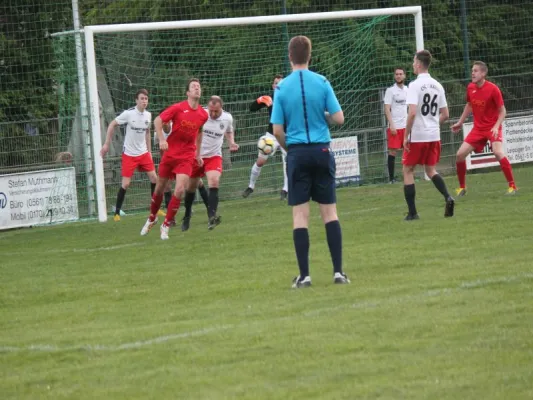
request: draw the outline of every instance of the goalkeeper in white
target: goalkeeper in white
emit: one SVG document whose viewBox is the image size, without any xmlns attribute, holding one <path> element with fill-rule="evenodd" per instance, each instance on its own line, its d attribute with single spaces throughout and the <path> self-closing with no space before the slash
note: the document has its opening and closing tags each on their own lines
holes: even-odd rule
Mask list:
<svg viewBox="0 0 533 400">
<path fill-rule="evenodd" d="M 271 123 L 269 123 L 267 131 L 259 140 L 266 138 L 272 139 L 274 143 L 274 150 L 268 155 L 259 152 L 258 157 L 251 170 L 250 179 L 248 187 L 243 191 L 242 196 L 246 199 L 254 190 L 256 182 L 261 172 L 261 169 L 266 163 L 270 157 L 274 156 L 279 147 L 282 153 L 284 180 L 283 187 L 280 196 L 280 200 L 284 200 L 287 199 L 288 189 L 288 184 L 286 168 L 286 152 L 282 147 L 281 149 L 278 142 L 273 133 L 273 128 Z M 283 75 L 275 75 L 272 85 L 273 92 L 272 97 L 267 95 L 260 96 L 257 100 L 250 104 L 250 111 L 254 112 L 262 109 L 266 107 L 269 113 L 269 119 L 272 113 L 272 109 L 274 92 L 279 82 L 283 79 Z"/>
</svg>

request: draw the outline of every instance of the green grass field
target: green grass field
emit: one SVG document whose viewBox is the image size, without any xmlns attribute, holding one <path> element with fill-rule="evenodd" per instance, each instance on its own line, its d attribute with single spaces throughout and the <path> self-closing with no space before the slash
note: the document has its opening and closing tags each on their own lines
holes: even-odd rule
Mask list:
<svg viewBox="0 0 533 400">
<path fill-rule="evenodd" d="M 126 216 L 120 223 L 82 223 L 0 232 L 2 275 L 0 286 L 0 398 L 5 399 L 460 399 L 533 399 L 533 254 L 531 213 L 533 201 L 533 167 L 514 171 L 521 192 L 515 196 L 504 196 L 506 185 L 501 172 L 468 176 L 469 195 L 457 201 L 455 218 L 443 219 L 443 200 L 429 181 L 416 184 L 420 221 L 403 222 L 406 208 L 401 184 L 339 189 L 339 213 L 343 229 L 345 269 L 353 284 L 339 287 L 332 284 L 331 263 L 316 206 L 310 229 L 312 289 L 290 290 L 291 280 L 297 273 L 292 241 L 291 210 L 274 196 L 221 203 L 222 224 L 209 233 L 203 206 L 196 205 L 191 230 L 184 234 L 177 227 L 166 242 L 160 240 L 157 228 L 146 237 L 138 235 L 147 215 Z M 446 178 L 451 190 L 456 186 L 454 177 Z"/>
</svg>

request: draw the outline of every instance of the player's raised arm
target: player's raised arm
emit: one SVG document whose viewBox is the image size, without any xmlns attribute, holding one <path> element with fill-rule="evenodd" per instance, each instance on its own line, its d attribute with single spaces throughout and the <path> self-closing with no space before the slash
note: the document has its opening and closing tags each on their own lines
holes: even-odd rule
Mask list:
<svg viewBox="0 0 533 400">
<path fill-rule="evenodd" d="M 263 95 L 258 98 L 250 104 L 250 111 L 254 112 L 266 107 L 270 107 L 273 103 L 271 96 L 265 95 Z"/>
</svg>

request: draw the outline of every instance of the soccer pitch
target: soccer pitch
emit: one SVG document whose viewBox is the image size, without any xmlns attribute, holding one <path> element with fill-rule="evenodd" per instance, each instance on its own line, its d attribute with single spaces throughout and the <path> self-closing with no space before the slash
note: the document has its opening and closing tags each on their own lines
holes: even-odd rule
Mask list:
<svg viewBox="0 0 533 400">
<path fill-rule="evenodd" d="M 353 284 L 333 286 L 331 261 L 317 207 L 312 208 L 310 265 L 313 287 L 296 291 L 289 288 L 297 269 L 292 240 L 291 209 L 275 197 L 258 197 L 221 204 L 222 225 L 209 232 L 203 205 L 197 203 L 189 232 L 174 227 L 167 242 L 159 240 L 159 224 L 146 238 L 138 235 L 148 213 L 124 217 L 120 223 L 81 223 L 1 232 L 2 278 L 0 285 L 0 391 L 2 399 L 464 399 L 533 399 L 533 246 L 532 241 L 533 167 L 514 169 L 519 195 L 505 197 L 506 183 L 501 172 L 468 176 L 469 194 L 457 200 L 455 217 L 445 220 L 443 199 L 430 182 L 417 182 L 419 221 L 403 222 L 406 209 L 402 184 L 340 189 L 337 197 L 343 233 L 345 270 Z M 457 184 L 454 176 L 445 179 L 451 190 Z"/>
</svg>

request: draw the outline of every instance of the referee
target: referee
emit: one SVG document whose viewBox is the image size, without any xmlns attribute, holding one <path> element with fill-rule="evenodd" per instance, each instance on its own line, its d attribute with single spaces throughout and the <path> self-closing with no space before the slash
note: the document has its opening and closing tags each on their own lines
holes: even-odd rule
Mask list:
<svg viewBox="0 0 533 400">
<path fill-rule="evenodd" d="M 319 202 L 320 213 L 326 229 L 326 234 L 334 269 L 334 283 L 339 284 L 351 283 L 342 268 L 342 234 L 336 208 L 335 175 L 336 169 L 334 156 L 330 148 L 331 139 L 328 124 L 343 124 L 344 114 L 330 84 L 326 78 L 308 69 L 311 53 L 311 41 L 306 36 L 297 36 L 292 38 L 289 44 L 289 57 L 293 72 L 278 84 L 275 92 L 273 110 L 271 117 L 274 133 L 280 145 L 287 150 L 288 202 L 293 208 L 293 237 L 300 274 L 294 279 L 292 288 L 311 287 L 311 278 L 309 274 L 309 244 L 308 223 L 310 211 L 309 199 Z"/>
</svg>

